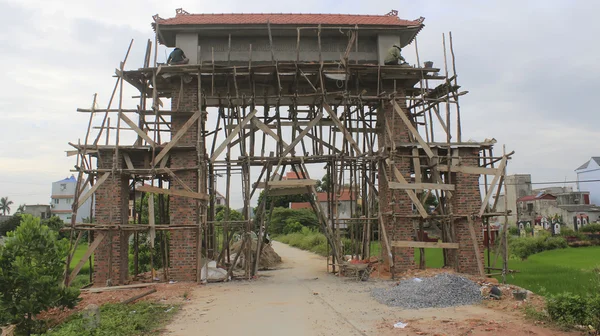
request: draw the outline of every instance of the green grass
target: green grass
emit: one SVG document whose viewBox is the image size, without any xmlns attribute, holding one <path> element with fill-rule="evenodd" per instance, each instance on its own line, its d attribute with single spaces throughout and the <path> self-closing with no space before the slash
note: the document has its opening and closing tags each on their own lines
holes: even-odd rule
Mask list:
<svg viewBox="0 0 600 336">
<path fill-rule="evenodd" d="M 84 255 L 85 253 L 88 248 L 88 244 L 86 243 L 80 243 L 77 247 L 77 248 L 73 257 L 70 264 L 70 268 L 72 271 Z M 89 259 L 84 265 L 80 271 L 79 274 L 89 274 L 90 268 Z"/>
<path fill-rule="evenodd" d="M 512 274 L 507 277 L 507 282 L 530 290 L 540 295 L 556 294 L 567 291 L 576 294 L 584 295 L 593 291 L 598 287 L 598 277 L 593 270 L 596 267 L 600 267 L 600 247 L 583 247 L 581 248 L 571 248 L 547 251 L 530 256 L 527 260 L 523 261 L 516 259 L 509 259 L 509 269 L 518 270 L 522 273 Z"/>
<path fill-rule="evenodd" d="M 170 320 L 178 309 L 178 306 L 163 305 L 146 302 L 141 302 L 133 305 L 113 304 L 109 304 L 103 305 L 100 309 L 100 323 L 98 327 L 92 331 L 86 329 L 86 322 L 81 313 L 75 315 L 56 328 L 47 332 L 46 335 L 55 336 L 103 335 L 120 336 L 149 335 L 160 333 L 160 328 Z"/>
</svg>

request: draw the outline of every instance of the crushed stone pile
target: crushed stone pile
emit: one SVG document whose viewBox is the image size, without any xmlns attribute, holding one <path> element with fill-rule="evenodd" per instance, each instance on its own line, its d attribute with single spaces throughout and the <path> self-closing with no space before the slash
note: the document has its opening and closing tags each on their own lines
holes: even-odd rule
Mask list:
<svg viewBox="0 0 600 336">
<path fill-rule="evenodd" d="M 433 277 L 420 279 L 420 278 L 407 279 L 400 282 L 395 286 L 390 288 L 376 288 L 372 290 L 372 296 L 378 301 L 389 306 L 399 307 L 407 309 L 438 308 L 476 304 L 482 301 L 480 286 L 476 283 L 466 278 L 453 274 L 443 273 Z"/>
<path fill-rule="evenodd" d="M 259 262 L 259 269 L 263 270 L 272 268 L 280 264 L 282 261 L 281 257 L 276 253 L 271 244 L 263 244 L 262 246 L 260 259 Z M 238 254 L 242 244 L 241 240 L 231 246 L 232 255 L 230 257 L 232 261 L 235 259 L 235 255 Z M 251 262 L 255 259 L 257 246 L 257 241 L 253 239 L 252 244 Z M 245 263 L 245 253 L 242 253 L 239 258 L 237 263 L 236 268 L 242 268 Z"/>
</svg>

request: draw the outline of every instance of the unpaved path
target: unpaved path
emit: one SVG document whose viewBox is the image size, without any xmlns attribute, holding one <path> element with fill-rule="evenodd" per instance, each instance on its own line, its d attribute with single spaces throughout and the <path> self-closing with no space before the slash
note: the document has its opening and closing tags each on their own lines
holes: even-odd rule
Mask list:
<svg viewBox="0 0 600 336">
<path fill-rule="evenodd" d="M 370 290 L 376 286 L 389 286 L 390 282 L 379 281 L 359 282 L 327 274 L 324 258 L 274 241 L 272 246 L 285 262 L 278 270 L 262 272 L 260 279 L 252 281 L 224 283 L 198 287 L 192 295 L 192 299 L 167 328 L 166 335 L 251 335 L 270 336 L 353 335 L 495 335 L 503 334 L 518 335 L 562 335 L 563 333 L 535 326 L 516 315 L 479 306 L 469 306 L 439 309 L 403 310 L 382 305 L 370 297 Z M 399 320 L 409 324 L 405 329 L 394 329 L 393 324 Z"/>
</svg>

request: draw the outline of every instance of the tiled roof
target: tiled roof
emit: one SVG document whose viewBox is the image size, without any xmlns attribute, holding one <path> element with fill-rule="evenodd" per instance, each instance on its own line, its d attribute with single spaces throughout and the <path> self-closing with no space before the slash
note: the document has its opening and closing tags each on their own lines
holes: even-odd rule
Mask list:
<svg viewBox="0 0 600 336">
<path fill-rule="evenodd" d="M 574 171 L 581 170 L 588 168 L 589 163 L 593 160 L 597 163 L 596 164 L 600 166 L 600 157 L 592 157 L 591 160 L 589 160 L 576 169 L 576 170 Z"/>
<path fill-rule="evenodd" d="M 545 199 L 556 200 L 554 199 L 558 198 L 550 194 L 542 193 L 538 193 L 540 194 L 524 196 L 517 199 L 517 202 L 532 201 L 536 200 Z"/>
<path fill-rule="evenodd" d="M 310 203 L 308 202 L 291 202 L 290 205 L 290 209 L 298 210 L 301 209 L 312 209 L 312 207 Z"/>
<path fill-rule="evenodd" d="M 367 25 L 390 26 L 418 26 L 422 24 L 423 19 L 415 20 L 407 20 L 401 19 L 394 15 L 366 15 L 344 14 L 294 14 L 276 13 L 270 14 L 266 13 L 252 14 L 248 13 L 238 14 L 231 13 L 215 14 L 188 14 L 184 12 L 178 12 L 174 18 L 164 19 L 158 19 L 159 25 L 216 25 L 223 24 L 227 25 L 248 24 L 267 24 L 267 21 L 274 25 L 296 25 L 300 24 L 315 25 L 321 24 L 326 25 Z"/>
</svg>

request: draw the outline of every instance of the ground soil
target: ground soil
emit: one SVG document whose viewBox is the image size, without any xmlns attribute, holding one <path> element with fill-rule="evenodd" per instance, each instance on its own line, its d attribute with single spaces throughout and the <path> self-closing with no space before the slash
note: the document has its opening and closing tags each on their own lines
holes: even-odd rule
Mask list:
<svg viewBox="0 0 600 336">
<path fill-rule="evenodd" d="M 509 335 L 570 335 L 565 332 L 525 319 L 519 303 L 509 298 L 499 301 L 486 301 L 480 305 L 436 309 L 404 310 L 383 305 L 374 300 L 370 295 L 371 288 L 395 285 L 393 281 L 377 279 L 361 282 L 327 273 L 325 259 L 312 253 L 293 248 L 273 241 L 274 250 L 283 258 L 283 264 L 276 270 L 261 272 L 259 278 L 251 281 L 239 281 L 196 287 L 191 294 L 191 300 L 187 302 L 172 322 L 166 328 L 165 335 L 259 335 L 263 336 L 348 335 Z M 403 329 L 397 329 L 392 326 L 399 321 L 409 324 Z"/>
</svg>

